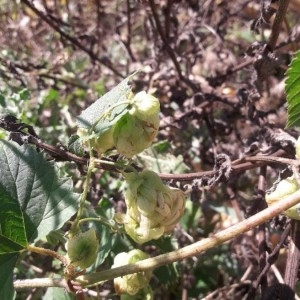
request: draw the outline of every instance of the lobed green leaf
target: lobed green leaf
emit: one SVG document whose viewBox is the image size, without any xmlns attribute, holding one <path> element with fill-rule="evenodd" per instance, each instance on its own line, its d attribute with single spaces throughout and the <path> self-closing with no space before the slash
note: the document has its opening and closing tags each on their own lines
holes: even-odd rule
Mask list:
<svg viewBox="0 0 300 300">
<path fill-rule="evenodd" d="M 300 51 L 297 52 L 288 69 L 286 82 L 285 89 L 287 97 L 288 107 L 288 118 L 286 127 L 300 126 Z"/>
<path fill-rule="evenodd" d="M 0 206 L 0 253 L 7 253 L 18 252 L 34 239 L 43 237 L 51 231 L 59 228 L 74 215 L 77 210 L 78 195 L 73 192 L 72 182 L 70 178 L 61 178 L 57 170 L 53 164 L 46 161 L 42 154 L 36 152 L 34 149 L 27 145 L 19 146 L 17 143 L 0 140 Z"/>
<path fill-rule="evenodd" d="M 14 299 L 15 293 L 13 285 L 13 270 L 16 262 L 18 258 L 18 254 L 0 254 L 0 291 L 1 299 L 10 300 Z"/>
</svg>

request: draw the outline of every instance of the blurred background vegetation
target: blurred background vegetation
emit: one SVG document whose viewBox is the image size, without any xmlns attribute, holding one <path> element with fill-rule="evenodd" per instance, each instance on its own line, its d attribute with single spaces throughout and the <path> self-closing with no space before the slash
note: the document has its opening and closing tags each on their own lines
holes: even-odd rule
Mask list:
<svg viewBox="0 0 300 300">
<path fill-rule="evenodd" d="M 299 49 L 300 35 L 299 19 L 300 1 L 292 0 L 275 49 L 272 54 L 264 56 L 263 51 L 271 33 L 273 19 L 266 14 L 273 1 L 171 0 L 158 1 L 128 0 L 0 0 L 0 114 L 13 114 L 23 122 L 32 126 L 43 141 L 63 147 L 67 145 L 69 137 L 76 132 L 75 117 L 85 108 L 131 73 L 140 70 L 133 82 L 134 91 L 145 90 L 159 98 L 161 105 L 161 128 L 155 145 L 137 157 L 137 163 L 161 173 L 199 172 L 215 169 L 215 156 L 222 153 L 232 161 L 250 155 L 272 153 L 280 148 L 286 151 L 286 158 L 294 154 L 289 146 L 278 141 L 277 137 L 284 132 L 295 136 L 295 132 L 284 130 L 286 119 L 286 101 L 284 93 L 284 74 L 295 50 Z M 156 299 L 243 299 L 261 272 L 260 255 L 271 250 L 277 242 L 286 220 L 279 219 L 252 231 L 206 253 L 156 270 L 151 282 Z M 172 236 L 139 247 L 153 256 L 186 246 L 231 225 L 264 208 L 263 193 L 278 176 L 278 164 L 270 167 L 255 167 L 251 170 L 211 179 L 205 177 L 192 182 L 182 183 L 172 180 L 171 184 L 192 190 L 184 217 Z M 90 205 L 110 219 L 114 210 L 124 210 L 123 187 L 118 174 L 100 170 L 93 178 L 93 187 L 89 195 Z M 50 258 L 44 259 L 25 254 L 16 272 L 16 278 L 30 278 L 50 276 L 61 271 L 61 266 Z M 103 235 L 106 243 L 98 270 L 110 268 L 115 254 L 137 247 L 129 238 L 112 233 L 108 228 L 103 228 Z M 72 297 L 55 289 L 37 289 L 18 293 L 18 299 L 72 299 Z M 283 246 L 278 260 L 266 276 L 270 284 L 277 282 L 284 269 L 286 252 Z M 77 192 L 82 189 L 82 176 L 73 163 L 60 163 L 61 171 L 72 176 Z M 117 299 L 110 281 L 99 286 L 100 299 Z M 48 247 L 53 247 L 49 241 L 40 241 Z M 7 132 L 0 131 L 1 138 L 6 138 Z M 260 246 L 264 241 L 265 247 L 263 251 Z"/>
</svg>

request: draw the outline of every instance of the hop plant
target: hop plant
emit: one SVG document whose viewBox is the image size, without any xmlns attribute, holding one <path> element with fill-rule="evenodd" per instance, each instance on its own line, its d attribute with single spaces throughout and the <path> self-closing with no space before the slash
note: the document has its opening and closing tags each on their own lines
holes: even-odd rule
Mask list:
<svg viewBox="0 0 300 300">
<path fill-rule="evenodd" d="M 170 234 L 183 214 L 185 206 L 185 194 L 180 190 L 175 188 L 171 188 L 165 185 L 156 173 L 145 169 L 142 173 L 131 173 L 124 175 L 128 185 L 125 195 L 125 200 L 127 207 L 126 215 L 116 215 L 117 222 L 124 224 L 125 230 L 130 237 L 138 243 L 143 243 L 153 239 L 158 239 L 164 234 Z"/>
<path fill-rule="evenodd" d="M 114 285 L 115 289 L 118 294 L 125 294 L 134 295 L 138 293 L 142 289 L 146 287 L 149 283 L 150 279 L 152 275 L 152 271 L 144 271 L 138 273 L 130 274 L 122 277 L 118 277 L 114 279 Z M 133 264 L 141 260 L 147 259 L 149 256 L 141 250 L 135 249 L 127 253 L 125 252 L 120 253 L 115 257 L 113 266 L 111 267 L 114 268 L 119 267 L 128 264 Z"/>
<path fill-rule="evenodd" d="M 76 267 L 79 267 L 83 269 L 87 268 L 93 264 L 97 258 L 97 254 L 99 245 L 95 229 L 91 228 L 84 232 L 77 233 L 77 234 L 69 238 L 66 244 L 67 256 L 69 263 Z"/>
<path fill-rule="evenodd" d="M 141 152 L 150 146 L 158 133 L 159 125 L 159 113 L 160 105 L 158 99 L 153 96 L 148 94 L 145 92 L 139 92 L 132 99 L 132 107 L 126 115 L 125 115 L 118 121 L 114 130 L 113 137 L 114 143 L 119 153 L 129 158 Z"/>
<path fill-rule="evenodd" d="M 287 178 L 280 181 L 275 188 L 271 193 L 266 194 L 265 198 L 268 205 L 272 205 L 286 196 L 290 195 L 297 191 L 299 187 L 298 183 L 294 175 L 292 176 Z M 291 218 L 296 220 L 300 220 L 300 203 L 296 205 L 283 212 L 285 215 Z"/>
<path fill-rule="evenodd" d="M 84 128 L 79 128 L 77 133 L 82 139 L 82 143 L 86 145 L 89 139 L 90 146 L 100 154 L 101 154 L 114 147 L 118 150 L 119 153 L 129 158 L 131 158 L 150 146 L 158 133 L 159 125 L 159 118 L 160 104 L 157 98 L 143 91 L 136 94 L 129 93 L 127 97 L 128 105 L 127 113 L 123 115 L 120 119 L 116 119 L 116 121 L 111 123 L 109 128 L 108 128 L 100 134 L 94 133 L 89 133 L 89 130 Z"/>
</svg>

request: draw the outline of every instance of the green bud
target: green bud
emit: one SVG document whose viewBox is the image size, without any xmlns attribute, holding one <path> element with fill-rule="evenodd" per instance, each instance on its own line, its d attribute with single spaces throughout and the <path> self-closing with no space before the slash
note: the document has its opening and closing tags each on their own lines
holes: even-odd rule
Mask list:
<svg viewBox="0 0 300 300">
<path fill-rule="evenodd" d="M 125 230 L 130 237 L 138 243 L 143 243 L 153 239 L 158 239 L 164 234 L 170 234 L 183 214 L 185 207 L 185 195 L 181 190 L 169 187 L 165 185 L 156 173 L 145 169 L 142 173 L 131 173 L 124 175 L 128 185 L 125 195 L 125 200 L 127 207 L 127 211 L 122 223 L 124 224 Z"/>
<path fill-rule="evenodd" d="M 140 289 L 142 289 L 148 285 L 153 271 L 138 272 L 140 273 L 131 274 L 120 277 L 114 279 L 114 283 L 115 289 L 118 294 L 122 294 L 126 293 L 130 295 L 136 295 Z M 114 268 L 119 267 L 128 264 L 134 264 L 134 263 L 148 258 L 149 256 L 141 250 L 136 249 L 127 253 L 125 252 L 120 253 L 115 257 L 113 266 L 111 267 Z"/>
<path fill-rule="evenodd" d="M 282 199 L 287 196 L 292 194 L 298 190 L 299 190 L 299 187 L 296 178 L 293 176 L 287 178 L 280 181 L 275 188 L 275 190 L 268 194 L 266 194 L 265 198 L 268 205 L 271 205 Z M 285 215 L 293 219 L 300 220 L 300 204 L 298 204 L 283 212 Z"/>
<path fill-rule="evenodd" d="M 75 266 L 83 269 L 87 268 L 92 265 L 95 261 L 97 257 L 98 248 L 99 244 L 97 238 L 95 228 L 91 228 L 85 232 L 81 232 L 75 235 L 70 237 L 66 244 L 67 253 L 67 257 L 70 263 Z"/>
</svg>

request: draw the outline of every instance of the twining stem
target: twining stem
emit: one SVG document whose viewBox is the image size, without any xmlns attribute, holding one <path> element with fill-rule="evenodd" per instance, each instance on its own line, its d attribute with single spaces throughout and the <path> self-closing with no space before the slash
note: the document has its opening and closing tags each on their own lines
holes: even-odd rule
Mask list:
<svg viewBox="0 0 300 300">
<path fill-rule="evenodd" d="M 191 257 L 198 255 L 211 248 L 218 246 L 243 233 L 265 222 L 300 202 L 300 189 L 296 192 L 286 197 L 276 203 L 253 216 L 218 233 L 208 238 L 203 239 L 198 242 L 175 251 L 152 258 L 147 259 L 136 263 L 123 266 L 100 272 L 81 276 L 75 279 L 83 285 L 89 286 L 104 281 L 129 274 L 141 272 L 154 269 L 163 265 L 165 265 Z"/>
<path fill-rule="evenodd" d="M 80 224 L 87 222 L 93 222 L 91 221 L 100 222 L 102 224 L 109 226 L 112 230 L 118 231 L 118 228 L 116 228 L 115 223 L 107 219 L 100 216 L 96 217 L 92 217 L 84 218 L 79 221 L 79 225 Z"/>
<path fill-rule="evenodd" d="M 46 256 L 50 256 L 55 258 L 59 260 L 65 265 L 69 264 L 65 256 L 61 255 L 58 253 L 52 250 L 39 247 L 38 247 L 31 245 L 27 245 L 27 250 L 36 253 L 41 254 Z"/>
<path fill-rule="evenodd" d="M 91 178 L 93 171 L 95 167 L 95 159 L 93 156 L 93 152 L 89 142 L 90 156 L 90 159 L 87 172 L 86 178 L 84 184 L 84 189 L 81 195 L 80 200 L 78 212 L 76 218 L 70 231 L 70 232 L 75 234 L 78 232 L 79 228 L 79 222 L 83 214 L 84 207 L 87 196 L 89 189 Z"/>
</svg>

